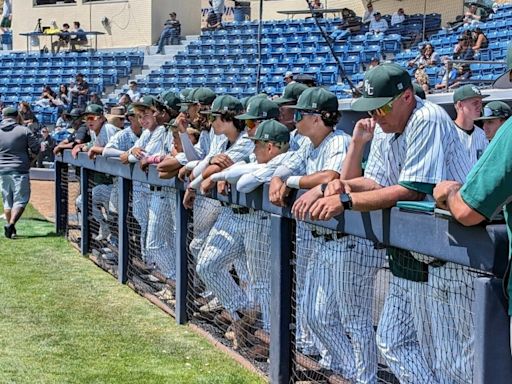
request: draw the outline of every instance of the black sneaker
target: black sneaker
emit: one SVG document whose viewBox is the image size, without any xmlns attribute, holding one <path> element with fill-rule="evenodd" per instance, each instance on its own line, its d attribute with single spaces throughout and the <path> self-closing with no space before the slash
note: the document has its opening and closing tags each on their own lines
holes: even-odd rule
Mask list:
<svg viewBox="0 0 512 384">
<path fill-rule="evenodd" d="M 15 233 L 15 229 L 13 224 L 8 225 L 4 226 L 4 231 L 5 237 L 9 238 L 9 239 L 13 238 Z"/>
</svg>

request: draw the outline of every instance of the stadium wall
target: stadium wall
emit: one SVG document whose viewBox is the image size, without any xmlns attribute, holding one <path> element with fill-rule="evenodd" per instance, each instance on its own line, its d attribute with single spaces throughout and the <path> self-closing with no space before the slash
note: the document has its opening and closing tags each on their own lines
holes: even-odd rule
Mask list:
<svg viewBox="0 0 512 384">
<path fill-rule="evenodd" d="M 53 20 L 60 26 L 67 21 L 71 26 L 73 21 L 79 21 L 86 31 L 96 31 L 105 32 L 105 35 L 98 37 L 98 48 L 117 48 L 146 46 L 156 42 L 162 29 L 164 21 L 168 18 L 168 12 L 176 11 L 182 24 L 182 35 L 193 34 L 199 34 L 200 26 L 200 0 L 189 0 L 185 1 L 173 0 L 124 0 L 84 3 L 80 0 L 75 4 L 67 4 L 40 6 L 34 6 L 32 1 L 27 0 L 16 2 L 13 6 L 13 46 L 15 50 L 24 50 L 26 46 L 26 38 L 18 33 L 34 31 L 38 19 L 42 18 L 42 26 L 49 26 Z M 111 21 L 108 29 L 102 25 L 102 20 L 105 16 Z M 41 47 L 45 44 L 50 48 L 50 38 L 41 38 Z"/>
</svg>

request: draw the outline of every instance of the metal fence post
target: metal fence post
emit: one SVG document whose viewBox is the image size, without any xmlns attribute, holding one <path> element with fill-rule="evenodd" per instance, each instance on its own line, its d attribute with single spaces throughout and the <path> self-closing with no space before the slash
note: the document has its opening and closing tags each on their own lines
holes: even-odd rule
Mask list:
<svg viewBox="0 0 512 384">
<path fill-rule="evenodd" d="M 81 200 L 81 205 L 80 207 L 82 220 L 81 233 L 81 254 L 86 255 L 89 250 L 90 231 L 89 220 L 89 209 L 88 202 L 89 198 L 88 183 L 91 171 L 87 169 L 82 167 L 81 170 L 80 182 Z"/>
<path fill-rule="evenodd" d="M 187 314 L 188 278 L 188 263 L 187 238 L 189 211 L 183 206 L 184 191 L 177 189 L 176 198 L 176 212 L 175 219 L 176 235 L 175 239 L 176 249 L 176 306 L 175 308 L 176 320 L 178 324 L 184 324 L 188 321 Z"/>
<path fill-rule="evenodd" d="M 55 229 L 57 234 L 61 235 L 65 234 L 67 226 L 68 217 L 69 181 L 69 177 L 68 164 L 59 161 L 55 161 Z M 63 173 L 65 173 L 68 175 L 67 182 L 67 188 L 63 188 Z"/>
<path fill-rule="evenodd" d="M 290 326 L 292 322 L 292 269 L 290 261 L 292 257 L 292 220 L 272 213 L 271 218 L 271 258 L 273 262 L 271 270 L 271 306 L 270 359 L 270 382 L 276 384 L 288 384 L 291 376 L 291 339 Z"/>
<path fill-rule="evenodd" d="M 118 181 L 119 190 L 118 191 L 118 237 L 119 235 L 118 244 L 118 279 L 120 283 L 125 284 L 128 278 L 127 272 L 128 268 L 129 246 L 129 236 L 127 223 L 128 221 L 129 199 L 129 193 L 132 188 L 132 184 L 131 180 L 120 177 L 119 176 Z"/>
</svg>

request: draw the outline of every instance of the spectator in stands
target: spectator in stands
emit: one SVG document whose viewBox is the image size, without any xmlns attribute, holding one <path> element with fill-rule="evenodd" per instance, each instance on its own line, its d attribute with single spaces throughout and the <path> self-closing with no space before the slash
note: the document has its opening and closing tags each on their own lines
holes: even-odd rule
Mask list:
<svg viewBox="0 0 512 384">
<path fill-rule="evenodd" d="M 394 26 L 403 23 L 405 20 L 405 15 L 404 10 L 403 8 L 399 8 L 397 12 L 393 13 L 391 20 L 391 26 Z"/>
<path fill-rule="evenodd" d="M 96 92 L 91 92 L 90 95 L 90 99 L 88 103 L 89 104 L 94 104 L 98 105 L 103 106 L 103 102 L 102 102 L 100 97 L 99 96 Z"/>
<path fill-rule="evenodd" d="M 71 108 L 75 107 L 85 109 L 87 102 L 89 94 L 89 87 L 88 83 L 84 80 L 84 76 L 82 73 L 78 73 L 76 76 L 74 85 L 70 88 L 71 102 Z"/>
<path fill-rule="evenodd" d="M 53 150 L 55 146 L 55 140 L 50 136 L 49 131 L 47 127 L 43 127 L 41 131 L 41 136 L 39 141 L 40 145 L 40 150 L 37 156 L 37 168 L 44 168 L 43 161 L 54 162 L 54 157 Z"/>
<path fill-rule="evenodd" d="M 55 130 L 58 131 L 66 130 L 71 127 L 71 120 L 67 111 L 63 111 L 57 120 L 55 126 Z"/>
<path fill-rule="evenodd" d="M 476 59 L 478 57 L 481 49 L 485 49 L 488 48 L 489 42 L 487 37 L 484 33 L 481 28 L 477 26 L 474 30 L 472 36 L 473 45 L 472 48 L 474 56 Z"/>
<path fill-rule="evenodd" d="M 126 108 L 133 102 L 130 96 L 126 93 L 122 93 L 120 96 L 117 106 L 123 106 Z"/>
<path fill-rule="evenodd" d="M 471 35 L 464 34 L 459 37 L 458 42 L 455 46 L 453 53 L 453 59 L 458 60 L 474 60 L 474 53 L 472 49 L 473 44 L 472 43 Z"/>
<path fill-rule="evenodd" d="M 414 74 L 417 84 L 420 86 L 424 93 L 428 93 L 430 86 L 430 80 L 428 75 L 423 68 L 424 67 L 421 67 L 416 70 Z"/>
<path fill-rule="evenodd" d="M 375 11 L 373 20 L 370 22 L 369 33 L 369 34 L 380 35 L 384 34 L 388 29 L 389 27 L 387 21 L 381 16 L 380 12 L 376 12 Z"/>
<path fill-rule="evenodd" d="M 123 129 L 124 127 L 125 117 L 125 113 L 126 109 L 123 107 L 118 106 L 110 108 L 110 113 L 106 115 L 108 123 L 116 127 L 116 128 Z"/>
<path fill-rule="evenodd" d="M 87 36 L 86 36 L 85 32 L 80 26 L 80 22 L 76 21 L 72 24 L 74 25 L 74 29 L 70 36 L 71 51 L 77 51 L 77 46 L 84 46 L 88 44 Z"/>
<path fill-rule="evenodd" d="M 0 25 L 4 33 L 9 31 L 11 27 L 12 15 L 12 0 L 4 0 L 3 3 L 2 19 Z"/>
<path fill-rule="evenodd" d="M 345 19 L 342 19 L 340 24 L 336 28 L 329 36 L 330 41 L 333 42 L 346 39 L 351 33 L 348 23 Z"/>
<path fill-rule="evenodd" d="M 309 2 L 311 9 L 316 10 L 324 9 L 323 8 L 323 6 L 320 0 L 311 0 L 313 1 L 309 1 Z M 323 18 L 323 14 L 321 13 L 315 13 L 311 16 L 319 18 Z"/>
<path fill-rule="evenodd" d="M 472 74 L 472 72 L 469 64 L 466 63 L 459 66 L 458 65 L 457 71 L 457 75 L 454 81 L 455 82 L 448 87 L 452 89 L 459 87 L 462 83 L 466 82 L 471 78 Z"/>
<path fill-rule="evenodd" d="M 138 102 L 141 97 L 142 96 L 140 92 L 137 88 L 138 88 L 138 85 L 136 81 L 135 80 L 131 80 L 129 83 L 129 89 L 126 93 L 130 98 L 133 102 Z"/>
<path fill-rule="evenodd" d="M 364 14 L 362 19 L 362 23 L 364 24 L 368 24 L 372 21 L 374 20 L 374 16 L 375 12 L 373 6 L 373 5 L 371 2 L 367 4 L 367 9 Z"/>
<path fill-rule="evenodd" d="M 484 106 L 482 116 L 474 121 L 483 121 L 483 128 L 487 139 L 490 141 L 493 139 L 498 130 L 511 115 L 512 117 L 512 109 L 509 105 L 504 102 L 500 101 L 492 101 Z"/>
<path fill-rule="evenodd" d="M 15 108 L 9 107 L 2 110 L 3 119 L 0 124 L 0 182 L 2 194 L 4 214 L 6 221 L 4 228 L 5 237 L 10 239 L 16 236 L 16 230 L 15 226 L 24 211 L 26 205 L 30 198 L 30 182 L 29 178 L 30 158 L 31 153 L 37 155 L 40 147 L 37 139 L 33 133 L 25 127 L 18 124 L 18 112 Z"/>
<path fill-rule="evenodd" d="M 163 54 L 163 49 L 165 44 L 169 42 L 168 39 L 170 39 L 170 45 L 180 45 L 181 26 L 180 22 L 176 19 L 177 16 L 175 12 L 171 12 L 169 15 L 170 18 L 165 22 L 164 27 L 161 33 L 159 40 L 157 44 L 158 45 L 157 54 Z"/>
<path fill-rule="evenodd" d="M 52 103 L 52 101 L 56 98 L 57 94 L 53 91 L 49 85 L 44 85 L 42 91 L 42 93 L 38 100 L 35 104 L 42 107 L 49 107 Z"/>
<path fill-rule="evenodd" d="M 464 24 L 472 24 L 480 22 L 481 18 L 482 17 L 477 14 L 478 10 L 476 3 L 470 3 L 468 11 L 464 14 L 464 18 L 463 20 Z"/>
<path fill-rule="evenodd" d="M 211 9 L 208 15 L 207 20 L 207 26 L 211 28 L 222 28 L 222 18 L 224 11 L 224 0 L 209 0 L 209 2 Z"/>
<path fill-rule="evenodd" d="M 89 143 L 91 139 L 90 133 L 88 128 L 83 122 L 83 110 L 76 108 L 67 113 L 66 113 L 71 121 L 71 128 L 73 131 L 70 136 L 69 136 L 58 144 L 53 151 L 55 155 L 60 153 L 66 149 L 71 149 L 75 146 L 79 144 Z"/>
<path fill-rule="evenodd" d="M 293 72 L 289 71 L 287 71 L 284 76 L 283 79 L 285 86 L 291 83 L 295 83 L 294 78 Z"/>
<path fill-rule="evenodd" d="M 59 85 L 59 92 L 57 98 L 61 102 L 66 110 L 70 103 L 70 99 L 68 87 L 65 83 Z M 55 102 L 53 103 L 56 105 L 59 103 L 55 104 Z"/>
<path fill-rule="evenodd" d="M 448 56 L 445 56 L 441 59 L 444 65 L 438 74 L 442 81 L 436 83 L 435 89 L 439 89 L 448 88 L 449 85 L 453 83 L 457 76 L 457 68 L 451 64 Z"/>
<path fill-rule="evenodd" d="M 33 131 L 35 130 L 36 126 L 38 126 L 38 121 L 31 108 L 29 103 L 25 101 L 23 101 L 19 103 L 19 108 L 18 108 L 20 120 L 21 124 L 22 124 L 28 127 Z"/>
<path fill-rule="evenodd" d="M 52 42 L 52 53 L 59 53 L 61 48 L 64 47 L 68 46 L 71 37 L 69 31 L 70 27 L 68 23 L 64 23 L 62 29 L 60 30 L 59 37 L 57 41 Z"/>
<path fill-rule="evenodd" d="M 431 43 L 427 43 L 421 48 L 420 52 L 416 58 L 408 62 L 408 66 L 411 67 L 417 66 L 418 68 L 422 68 L 430 66 L 436 66 L 439 61 L 437 52 L 435 52 L 434 48 Z"/>
</svg>

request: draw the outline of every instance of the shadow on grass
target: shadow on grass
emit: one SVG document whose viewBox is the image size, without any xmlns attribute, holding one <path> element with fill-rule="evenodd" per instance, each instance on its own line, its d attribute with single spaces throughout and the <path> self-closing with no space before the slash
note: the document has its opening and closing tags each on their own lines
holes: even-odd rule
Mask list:
<svg viewBox="0 0 512 384">
<path fill-rule="evenodd" d="M 14 239 L 29 239 L 40 238 L 44 238 L 63 237 L 54 232 L 49 232 L 51 233 L 44 234 L 26 235 L 16 235 L 16 238 Z"/>
</svg>

